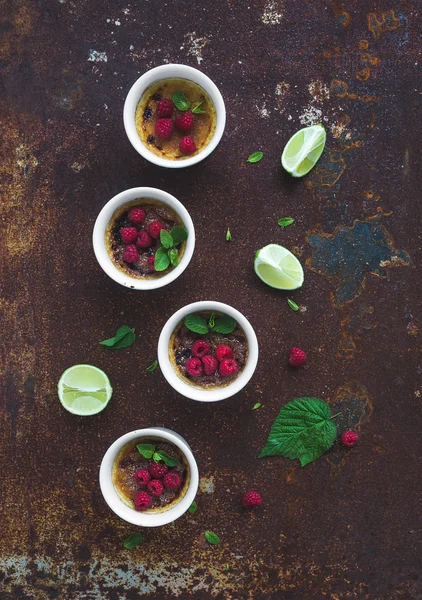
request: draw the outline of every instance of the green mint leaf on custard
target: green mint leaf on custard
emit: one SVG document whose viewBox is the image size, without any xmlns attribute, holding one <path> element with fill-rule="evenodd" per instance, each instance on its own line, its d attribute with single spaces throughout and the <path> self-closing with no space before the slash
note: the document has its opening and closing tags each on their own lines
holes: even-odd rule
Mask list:
<svg viewBox="0 0 422 600">
<path fill-rule="evenodd" d="M 158 248 L 158 249 L 155 255 L 154 268 L 155 266 L 156 271 L 163 271 L 169 267 L 170 263 L 170 258 L 169 260 L 167 249 L 162 246 L 162 247 Z"/>
<path fill-rule="evenodd" d="M 160 232 L 160 241 L 163 247 L 167 249 L 171 248 L 174 244 L 172 236 L 167 230 L 163 229 Z"/>
<path fill-rule="evenodd" d="M 137 444 L 136 447 L 139 452 L 144 458 L 149 459 L 153 457 L 155 450 L 155 446 L 152 444 Z"/>
<path fill-rule="evenodd" d="M 256 163 L 260 161 L 263 157 L 264 153 L 260 151 L 258 151 L 253 153 L 248 157 L 247 162 L 252 163 Z"/>
<path fill-rule="evenodd" d="M 216 545 L 220 544 L 220 537 L 216 534 L 210 531 L 206 531 L 205 534 L 205 539 L 211 544 Z"/>
<path fill-rule="evenodd" d="M 165 452 L 161 450 L 157 450 L 159 451 L 154 452 L 153 457 L 154 462 L 158 462 L 163 461 L 167 466 L 172 467 L 176 466 L 177 462 L 175 459 L 170 456 Z"/>
<path fill-rule="evenodd" d="M 134 328 L 131 328 L 125 325 L 119 328 L 116 333 L 114 337 L 101 341 L 99 344 L 113 350 L 125 348 L 131 346 L 135 341 L 136 337 L 134 332 Z"/>
<path fill-rule="evenodd" d="M 128 549 L 132 549 L 142 543 L 143 539 L 142 535 L 139 533 L 133 533 L 127 538 L 123 541 L 124 548 Z"/>
<path fill-rule="evenodd" d="M 258 402 L 253 406 L 252 410 L 256 410 L 260 408 L 262 405 L 262 404 Z"/>
<path fill-rule="evenodd" d="M 175 267 L 177 267 L 179 263 L 178 252 L 179 251 L 175 248 L 173 248 L 168 251 L 168 256 L 171 264 Z"/>
<path fill-rule="evenodd" d="M 293 300 L 289 299 L 287 301 L 289 307 L 294 311 L 298 311 L 299 309 L 299 307 Z"/>
<path fill-rule="evenodd" d="M 196 501 L 193 501 L 188 510 L 189 513 L 193 514 L 195 513 L 197 509 L 197 505 Z"/>
<path fill-rule="evenodd" d="M 230 333 L 235 329 L 236 323 L 235 319 L 227 315 L 222 316 L 217 318 L 214 325 L 213 330 L 218 333 L 226 334 Z"/>
<path fill-rule="evenodd" d="M 201 101 L 201 102 L 192 109 L 192 113 L 197 114 L 205 114 L 208 112 L 202 109 L 202 105 L 204 102 L 204 100 Z"/>
<path fill-rule="evenodd" d="M 296 221 L 292 218 L 290 217 L 286 217 L 278 220 L 278 225 L 283 228 L 288 226 L 294 223 Z"/>
<path fill-rule="evenodd" d="M 210 316 L 209 320 L 208 325 L 210 329 L 213 329 L 215 324 L 215 312 L 213 311 Z"/>
<path fill-rule="evenodd" d="M 228 227 L 226 234 L 226 241 L 232 241 L 232 236 L 229 228 Z"/>
<path fill-rule="evenodd" d="M 187 231 L 184 227 L 180 226 L 175 226 L 171 232 L 171 236 L 173 240 L 173 245 L 175 245 L 183 241 L 187 240 L 188 236 L 188 232 Z"/>
<path fill-rule="evenodd" d="M 336 427 L 331 418 L 331 413 L 329 405 L 320 399 L 311 397 L 304 397 L 295 399 L 282 407 L 271 428 L 266 444 L 259 457 L 274 456 L 283 456 L 292 460 L 299 459 L 302 467 L 322 456 L 327 451 L 332 447 L 336 438 Z"/>
<path fill-rule="evenodd" d="M 155 360 L 152 364 L 147 367 L 146 370 L 148 372 L 154 372 L 157 367 L 159 363 L 158 364 L 158 360 Z"/>
<path fill-rule="evenodd" d="M 192 331 L 199 334 L 205 334 L 209 332 L 208 326 L 206 322 L 203 318 L 196 314 L 190 314 L 185 317 L 184 323 L 187 328 Z"/>
<path fill-rule="evenodd" d="M 186 111 L 190 108 L 190 103 L 188 99 L 186 98 L 182 92 L 177 91 L 172 94 L 172 100 L 178 110 L 182 111 Z"/>
</svg>

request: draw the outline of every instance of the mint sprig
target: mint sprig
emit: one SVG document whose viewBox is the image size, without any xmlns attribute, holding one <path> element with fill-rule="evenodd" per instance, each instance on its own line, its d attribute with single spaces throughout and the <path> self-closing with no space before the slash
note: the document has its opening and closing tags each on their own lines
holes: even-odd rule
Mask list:
<svg viewBox="0 0 422 600">
<path fill-rule="evenodd" d="M 129 327 L 126 325 L 119 328 L 116 333 L 114 337 L 101 341 L 99 344 L 113 350 L 125 348 L 131 346 L 135 341 L 136 337 L 134 333 L 135 329 Z"/>
<path fill-rule="evenodd" d="M 220 544 L 221 541 L 219 536 L 216 534 L 210 531 L 205 531 L 205 538 L 209 544 L 217 545 Z"/>
<path fill-rule="evenodd" d="M 173 467 L 177 465 L 177 461 L 164 451 L 162 450 L 156 450 L 155 444 L 137 444 L 136 447 L 142 456 L 147 459 L 153 459 L 155 463 L 162 461 L 169 467 Z"/>
<path fill-rule="evenodd" d="M 177 226 L 170 232 L 164 229 L 160 230 L 160 241 L 162 245 L 155 254 L 154 265 L 155 270 L 159 272 L 166 270 L 171 265 L 177 267 L 179 263 L 179 251 L 177 247 L 183 241 L 187 240 L 188 236 L 187 230 L 181 226 Z"/>
<path fill-rule="evenodd" d="M 283 228 L 287 227 L 294 223 L 295 221 L 296 220 L 290 217 L 283 217 L 285 218 L 280 218 L 278 221 L 278 225 Z"/>
<path fill-rule="evenodd" d="M 248 157 L 247 162 L 252 163 L 256 163 L 260 161 L 263 157 L 264 153 L 262 151 L 258 151 L 253 153 Z"/>
<path fill-rule="evenodd" d="M 184 112 L 188 110 L 190 106 L 190 102 L 189 101 L 183 93 L 179 91 L 177 91 L 172 94 L 172 100 L 175 105 L 177 109 Z"/>
<path fill-rule="evenodd" d="M 197 114 L 205 114 L 208 112 L 202 109 L 202 105 L 204 102 L 204 100 L 201 101 L 201 102 L 192 109 L 192 113 Z"/>
<path fill-rule="evenodd" d="M 236 327 L 236 320 L 228 315 L 223 315 L 215 319 L 215 313 L 212 313 L 209 319 L 208 324 L 200 315 L 194 314 L 190 314 L 185 317 L 184 323 L 188 329 L 196 333 L 203 335 L 211 331 L 224 334 L 230 334 Z"/>
</svg>

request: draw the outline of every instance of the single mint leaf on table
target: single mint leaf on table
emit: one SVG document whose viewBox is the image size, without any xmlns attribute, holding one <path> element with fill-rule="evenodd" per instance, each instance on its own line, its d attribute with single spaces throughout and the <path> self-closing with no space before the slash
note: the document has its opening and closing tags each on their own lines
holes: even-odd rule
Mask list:
<svg viewBox="0 0 422 600">
<path fill-rule="evenodd" d="M 158 249 L 155 255 L 154 268 L 155 266 L 156 271 L 163 271 L 169 267 L 170 263 L 170 258 L 169 260 L 167 249 L 166 250 L 163 246 L 159 248 Z"/>
<path fill-rule="evenodd" d="M 172 94 L 172 100 L 178 110 L 182 111 L 186 111 L 188 110 L 190 106 L 190 102 L 189 101 L 182 92 L 177 91 Z"/>
<path fill-rule="evenodd" d="M 281 408 L 279 413 L 272 425 L 267 441 L 259 457 L 272 456 L 276 455 L 283 456 L 292 460 L 299 459 L 302 467 L 320 457 L 332 447 L 336 438 L 336 427 L 331 418 L 331 413 L 329 405 L 320 399 L 311 397 L 304 397 L 295 399 Z"/>
<path fill-rule="evenodd" d="M 236 320 L 228 315 L 224 315 L 217 318 L 214 325 L 213 330 L 218 333 L 226 334 L 230 333 L 235 329 L 236 325 Z"/>
<path fill-rule="evenodd" d="M 213 329 L 215 324 L 215 312 L 213 311 L 210 316 L 209 320 L 208 325 L 210 329 Z"/>
<path fill-rule="evenodd" d="M 225 567 L 225 571 L 229 571 L 230 567 L 229 564 L 226 564 Z"/>
<path fill-rule="evenodd" d="M 262 405 L 262 404 L 258 402 L 253 406 L 252 410 L 256 410 L 260 408 Z"/>
<path fill-rule="evenodd" d="M 258 151 L 253 153 L 248 157 L 247 162 L 252 163 L 256 163 L 260 161 L 263 157 L 264 153 L 260 151 Z"/>
<path fill-rule="evenodd" d="M 202 109 L 202 105 L 204 101 L 203 99 L 201 102 L 192 109 L 192 113 L 197 114 L 205 114 L 208 112 Z"/>
<path fill-rule="evenodd" d="M 151 444 L 137 444 L 136 447 L 139 452 L 144 458 L 149 459 L 153 457 L 155 450 L 155 445 Z"/>
<path fill-rule="evenodd" d="M 163 229 L 160 232 L 160 241 L 163 247 L 167 249 L 171 248 L 174 244 L 172 235 L 167 231 L 167 230 Z"/>
<path fill-rule="evenodd" d="M 178 256 L 179 254 L 177 249 L 175 248 L 171 248 L 168 252 L 168 256 L 171 264 L 175 267 L 177 267 L 179 263 L 179 259 Z"/>
<path fill-rule="evenodd" d="M 187 240 L 188 236 L 188 232 L 187 231 L 184 227 L 180 226 L 175 226 L 170 233 L 173 240 L 173 244 L 175 245 L 183 241 Z"/>
<path fill-rule="evenodd" d="M 289 299 L 288 298 L 287 302 L 290 308 L 294 311 L 298 311 L 299 309 L 299 307 L 293 300 Z"/>
<path fill-rule="evenodd" d="M 196 501 L 193 501 L 188 510 L 188 511 L 190 514 L 194 514 L 195 513 L 197 509 L 197 505 Z"/>
<path fill-rule="evenodd" d="M 199 334 L 206 334 L 209 330 L 206 322 L 203 318 L 196 314 L 190 314 L 185 317 L 184 323 L 187 328 L 192 331 Z"/>
<path fill-rule="evenodd" d="M 151 365 L 146 368 L 146 371 L 149 372 L 153 372 L 157 367 L 159 363 L 158 364 L 158 360 L 155 360 Z"/>
<path fill-rule="evenodd" d="M 157 450 L 159 451 L 154 452 L 153 457 L 154 462 L 156 462 L 163 461 L 167 466 L 172 467 L 176 466 L 177 465 L 177 461 L 165 452 L 161 450 Z"/>
<path fill-rule="evenodd" d="M 294 223 L 296 221 L 292 218 L 290 217 L 286 217 L 278 220 L 278 225 L 282 227 L 283 228 L 288 226 Z"/>
<path fill-rule="evenodd" d="M 139 533 L 134 533 L 129 536 L 129 537 L 125 539 L 123 544 L 126 549 L 132 549 L 142 543 L 143 539 L 142 535 Z"/>
<path fill-rule="evenodd" d="M 110 349 L 120 349 L 128 347 L 132 345 L 135 341 L 136 337 L 134 332 L 134 328 L 131 328 L 125 325 L 119 328 L 116 333 L 114 337 L 102 341 L 98 344 L 107 347 Z"/>
<path fill-rule="evenodd" d="M 226 241 L 232 241 L 232 236 L 229 228 L 228 227 L 226 234 Z"/>
<path fill-rule="evenodd" d="M 220 537 L 216 534 L 210 531 L 206 531 L 205 534 L 205 539 L 211 544 L 216 545 L 220 544 Z"/>
</svg>

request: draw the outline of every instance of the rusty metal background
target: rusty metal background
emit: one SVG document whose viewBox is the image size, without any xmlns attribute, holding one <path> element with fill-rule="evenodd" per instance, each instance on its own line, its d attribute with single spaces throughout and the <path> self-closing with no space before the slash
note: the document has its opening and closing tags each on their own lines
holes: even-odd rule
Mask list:
<svg viewBox="0 0 422 600">
<path fill-rule="evenodd" d="M 64 599 L 113 600 L 144 598 L 314 600 L 421 600 L 421 495 L 420 270 L 420 106 L 420 2 L 408 0 L 340 1 L 252 0 L 176 1 L 140 0 L 1 0 L 1 52 L 2 186 L 0 251 L 2 335 L 1 374 L 1 479 L 0 600 Z M 172 172 L 147 164 L 131 147 L 123 130 L 122 111 L 126 91 L 143 71 L 165 62 L 182 62 L 200 68 L 216 82 L 226 101 L 228 120 L 222 143 L 209 159 L 190 169 Z M 197 512 L 161 529 L 144 531 L 144 545 L 126 552 L 121 543 L 134 529 L 113 515 L 104 503 L 97 482 L 100 461 L 109 444 L 129 429 L 162 424 L 183 434 L 194 450 L 202 477 Z M 189 268 L 172 286 L 150 293 L 133 293 L 109 280 L 96 263 L 90 238 L 96 216 L 105 202 L 122 189 L 139 185 L 157 186 L 174 194 L 189 210 L 196 226 L 197 246 Z M 184 304 L 204 298 L 231 303 L 251 320 L 261 344 L 260 362 L 252 382 L 234 399 L 207 406 L 177 396 L 157 371 L 151 374 L 144 370 L 154 360 L 159 331 L 169 316 Z M 281 404 L 303 394 L 323 397 L 343 413 L 338 428 L 356 426 L 362 436 L 358 447 L 348 453 L 337 446 L 323 459 L 303 469 L 283 458 L 256 459 Z M 56 382 L 65 367 L 84 361 L 107 371 L 116 392 L 104 413 L 84 420 L 64 412 L 56 396 Z M 302 308 L 297 314 L 287 308 L 287 295 L 264 286 L 253 273 L 253 251 L 272 241 L 294 248 L 306 267 L 305 285 L 291 296 Z M 320 121 L 327 127 L 329 142 L 317 168 L 303 180 L 292 180 L 280 167 L 280 153 L 289 136 L 301 126 Z M 125 323 L 137 328 L 138 340 L 132 348 L 112 353 L 97 344 Z M 291 345 L 303 347 L 309 354 L 307 369 L 289 370 L 285 364 Z M 261 491 L 265 504 L 255 512 L 243 512 L 239 498 L 247 488 Z M 221 535 L 222 545 L 210 548 L 202 537 L 207 528 Z M 250 152 L 264 150 L 264 159 L 254 166 L 245 162 Z M 276 223 L 281 216 L 294 216 L 296 223 L 283 231 Z M 231 228 L 233 242 L 225 242 L 225 228 Z M 263 408 L 251 411 L 258 400 Z"/>
</svg>

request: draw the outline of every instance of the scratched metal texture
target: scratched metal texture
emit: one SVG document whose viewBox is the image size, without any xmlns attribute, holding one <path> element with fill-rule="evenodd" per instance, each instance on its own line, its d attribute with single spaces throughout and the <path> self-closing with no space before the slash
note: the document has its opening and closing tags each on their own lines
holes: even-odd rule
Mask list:
<svg viewBox="0 0 422 600">
<path fill-rule="evenodd" d="M 1 50 L 2 189 L 0 246 L 2 338 L 1 371 L 1 475 L 0 600 L 115 600 L 143 598 L 314 600 L 421 600 L 421 483 L 420 284 L 420 92 L 420 2 L 392 0 L 357 1 L 235 0 L 204 2 L 125 0 L 1 0 Z M 205 162 L 186 170 L 165 170 L 147 163 L 133 150 L 124 133 L 121 110 L 129 87 L 143 71 L 166 62 L 181 62 L 202 69 L 220 88 L 227 106 L 227 126 L 220 146 Z M 152 425 L 166 426 L 182 434 L 193 448 L 201 474 L 197 513 L 160 529 L 144 530 L 144 545 L 127 552 L 121 543 L 135 529 L 113 515 L 103 501 L 97 481 L 100 460 L 110 444 L 127 430 Z M 157 186 L 175 195 L 189 210 L 198 233 L 195 253 L 188 270 L 165 289 L 140 294 L 111 282 L 97 265 L 91 246 L 91 231 L 99 210 L 115 193 L 137 185 Z M 159 372 L 144 371 L 155 358 L 158 335 L 168 316 L 188 302 L 210 298 L 232 304 L 249 318 L 260 340 L 260 361 L 254 378 L 243 392 L 224 402 L 206 405 L 182 398 L 168 386 Z M 358 447 L 348 452 L 336 444 L 328 456 L 303 469 L 284 458 L 256 459 L 280 406 L 301 394 L 322 397 L 343 413 L 337 420 L 339 428 L 356 427 L 361 435 Z M 62 409 L 56 394 L 56 383 L 64 368 L 87 361 L 107 371 L 114 387 L 113 399 L 102 415 L 78 419 Z M 290 295 L 267 288 L 253 273 L 253 251 L 272 241 L 294 249 L 306 268 L 304 287 Z M 327 148 L 312 174 L 295 181 L 281 170 L 280 155 L 285 142 L 301 126 L 320 121 L 328 128 Z M 136 328 L 138 339 L 132 348 L 111 353 L 97 344 L 124 323 Z M 310 355 L 306 368 L 290 371 L 285 364 L 291 346 L 302 346 Z M 265 502 L 257 512 L 244 512 L 239 498 L 246 489 L 259 489 Z M 221 546 L 209 547 L 202 536 L 207 528 L 221 535 Z M 294 216 L 296 223 L 283 231 L 276 223 L 281 216 Z M 257 149 L 265 153 L 260 164 L 246 164 L 246 158 Z M 287 308 L 288 296 L 301 305 L 298 314 Z M 226 227 L 231 229 L 233 242 L 225 242 Z"/>
</svg>

